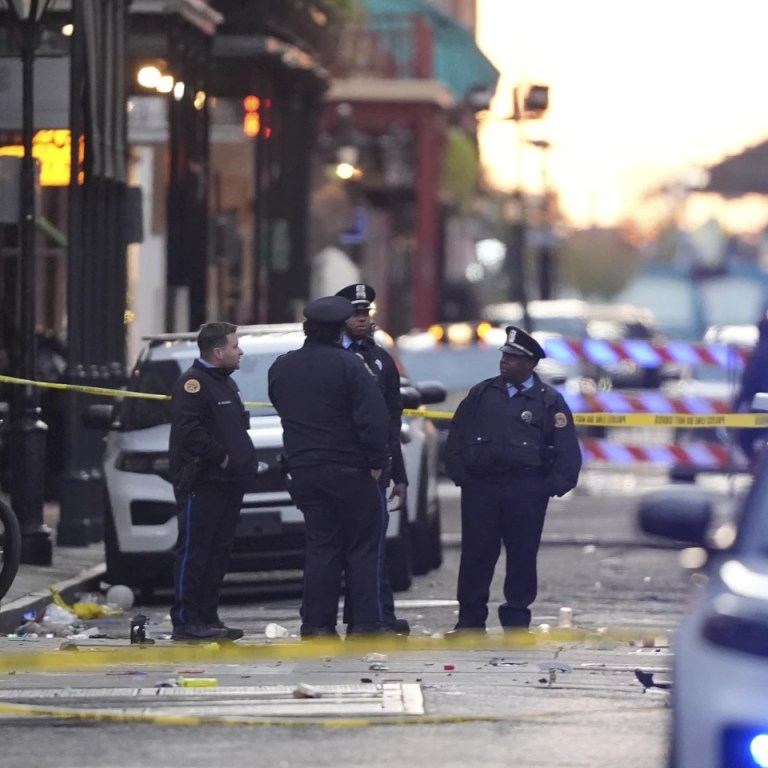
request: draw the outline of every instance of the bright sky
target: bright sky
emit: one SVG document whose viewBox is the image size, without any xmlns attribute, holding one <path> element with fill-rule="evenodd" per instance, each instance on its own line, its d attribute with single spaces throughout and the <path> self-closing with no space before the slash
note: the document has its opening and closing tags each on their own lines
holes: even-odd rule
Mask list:
<svg viewBox="0 0 768 768">
<path fill-rule="evenodd" d="M 522 82 L 550 85 L 550 109 L 544 119 L 526 123 L 527 138 L 549 140 L 549 178 L 558 189 L 565 212 L 576 225 L 606 225 L 631 214 L 640 192 L 768 139 L 768 44 L 768 1 L 647 0 L 643 3 L 607 0 L 478 0 L 478 42 L 502 74 L 492 117 L 480 129 L 481 148 L 490 179 L 503 189 L 511 189 L 518 181 L 516 124 L 498 119 L 509 113 L 512 88 Z M 538 190 L 541 176 L 541 151 L 528 145 L 523 154 L 523 171 L 527 189 Z"/>
</svg>

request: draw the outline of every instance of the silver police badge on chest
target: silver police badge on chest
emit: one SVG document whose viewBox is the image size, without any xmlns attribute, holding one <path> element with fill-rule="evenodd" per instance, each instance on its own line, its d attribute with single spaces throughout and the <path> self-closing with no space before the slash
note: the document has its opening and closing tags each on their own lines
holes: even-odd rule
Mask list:
<svg viewBox="0 0 768 768">
<path fill-rule="evenodd" d="M 527 410 L 526 410 L 522 412 L 520 417 L 522 421 L 526 423 L 530 423 L 532 421 L 533 415 L 531 411 Z"/>
</svg>

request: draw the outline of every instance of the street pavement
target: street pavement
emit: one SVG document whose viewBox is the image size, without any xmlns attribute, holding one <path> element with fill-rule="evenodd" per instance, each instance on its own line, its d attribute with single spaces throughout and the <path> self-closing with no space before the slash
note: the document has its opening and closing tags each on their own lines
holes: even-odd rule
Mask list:
<svg viewBox="0 0 768 768">
<path fill-rule="evenodd" d="M 609 507 L 589 504 L 589 498 L 599 495 L 634 496 L 667 485 L 666 475 L 658 467 L 638 465 L 630 471 L 612 471 L 606 467 L 591 467 L 583 470 L 579 487 L 565 499 L 552 499 L 542 542 L 543 547 L 563 545 L 600 546 L 666 546 L 639 533 L 632 515 L 617 514 Z M 58 521 L 58 506 L 47 503 L 44 515 L 45 521 L 51 528 L 54 545 L 52 565 L 48 566 L 22 564 L 8 593 L 0 602 L 0 634 L 13 633 L 22 622 L 26 612 L 39 612 L 51 603 L 51 585 L 69 602 L 75 601 L 80 593 L 98 591 L 105 572 L 103 543 L 95 543 L 85 547 L 60 547 L 55 544 L 55 528 Z M 443 518 L 443 544 L 450 549 L 460 546 L 460 526 L 456 515 Z M 738 489 L 730 479 L 705 479 L 715 492 L 725 497 L 736 493 Z M 444 505 L 458 503 L 459 491 L 447 480 L 441 482 L 440 490 Z M 561 513 L 570 506 L 587 510 L 583 515 L 573 511 Z"/>
<path fill-rule="evenodd" d="M 217 765 L 223 754 L 228 762 L 251 764 L 254 745 L 276 765 L 356 766 L 364 753 L 367 764 L 382 766 L 417 758 L 425 765 L 458 766 L 559 765 L 605 768 L 616 765 L 640 768 L 663 765 L 669 714 L 667 689 L 644 689 L 634 673 L 639 668 L 653 674 L 655 682 L 667 682 L 672 658 L 668 642 L 682 611 L 688 584 L 672 550 L 638 533 L 633 518 L 638 495 L 666 483 L 662 472 L 586 470 L 576 491 L 551 503 L 540 558 L 541 582 L 529 644 L 507 642 L 492 618 L 487 642 L 447 642 L 441 635 L 453 622 L 459 534 L 458 491 L 449 482 L 440 483 L 446 556 L 443 568 L 416 579 L 410 592 L 397 594 L 398 613 L 410 621 L 414 632 L 408 640 L 374 639 L 365 648 L 342 642 L 338 652 L 298 641 L 297 595 L 281 600 L 228 599 L 221 613 L 228 622 L 247 629 L 244 640 L 215 652 L 171 644 L 161 638 L 169 631 L 166 594 L 151 606 L 135 606 L 128 615 L 97 624 L 110 638 L 79 639 L 80 653 L 67 654 L 65 637 L 42 637 L 30 641 L 0 636 L 0 726 L 19 757 L 4 756 L 3 768 L 34 766 L 133 766 L 160 759 L 167 768 Z M 53 567 L 22 566 L 11 602 L 2 603 L 3 634 L 14 631 L 25 608 L 42 599 L 52 581 L 74 598 L 79 590 L 91 591 L 100 581 L 101 545 L 75 550 L 55 547 Z M 155 647 L 139 648 L 128 643 L 129 617 L 138 610 L 152 616 Z M 404 704 L 413 691 L 412 711 L 364 710 L 374 689 Z M 369 725 L 389 723 L 385 750 L 371 750 Z M 270 729 L 219 729 L 213 724 L 229 717 L 248 724 L 270 724 Z M 98 720 L 106 727 L 84 731 L 81 724 L 62 727 L 64 717 Z M 573 606 L 574 632 L 557 628 L 563 606 Z M 291 636 L 272 640 L 264 632 L 270 622 L 286 627 Z M 296 703 L 297 693 L 315 689 L 320 697 Z M 503 568 L 499 568 L 491 593 L 500 594 Z M 206 718 L 194 729 L 178 727 L 196 717 Z M 191 678 L 196 685 L 209 680 L 213 688 L 182 687 Z M 282 707 L 301 707 L 301 714 L 288 714 Z M 726 498 L 732 490 L 725 483 L 719 490 Z"/>
</svg>

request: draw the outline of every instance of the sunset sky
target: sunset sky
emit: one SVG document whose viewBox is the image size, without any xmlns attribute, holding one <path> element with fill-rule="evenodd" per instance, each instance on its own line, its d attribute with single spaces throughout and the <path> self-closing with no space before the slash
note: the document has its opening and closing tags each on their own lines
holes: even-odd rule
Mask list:
<svg viewBox="0 0 768 768">
<path fill-rule="evenodd" d="M 643 191 L 718 161 L 751 145 L 768 139 L 768 44 L 768 2 L 764 0 L 733 0 L 710 4 L 697 0 L 647 0 L 643 3 L 609 0 L 478 0 L 478 43 L 502 74 L 491 117 L 482 124 L 480 135 L 483 157 L 490 179 L 504 190 L 514 187 L 518 178 L 516 125 L 500 118 L 510 113 L 511 92 L 517 83 L 540 83 L 550 85 L 550 109 L 544 119 L 526 123 L 526 138 L 548 140 L 549 175 L 567 215 L 576 225 L 609 224 L 637 209 L 636 202 Z M 524 150 L 522 168 L 526 186 L 533 191 L 540 187 L 542 151 L 530 146 Z"/>
</svg>

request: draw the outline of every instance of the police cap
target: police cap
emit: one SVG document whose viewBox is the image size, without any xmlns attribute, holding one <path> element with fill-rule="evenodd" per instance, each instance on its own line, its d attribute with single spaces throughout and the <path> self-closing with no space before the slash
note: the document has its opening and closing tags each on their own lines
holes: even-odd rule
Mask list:
<svg viewBox="0 0 768 768">
<path fill-rule="evenodd" d="M 347 299 L 352 302 L 355 310 L 369 309 L 376 296 L 376 292 L 370 285 L 358 283 L 349 285 L 337 292 L 336 295 Z"/>
<path fill-rule="evenodd" d="M 508 354 L 533 358 L 537 360 L 547 356 L 540 344 L 529 334 L 523 330 L 514 326 L 507 326 L 505 329 L 507 336 L 505 343 L 500 349 L 503 353 Z"/>
<path fill-rule="evenodd" d="M 351 303 L 348 299 L 338 296 L 326 296 L 314 300 L 305 306 L 303 313 L 306 319 L 315 322 L 333 324 L 343 322 L 353 314 L 354 309 Z"/>
</svg>

